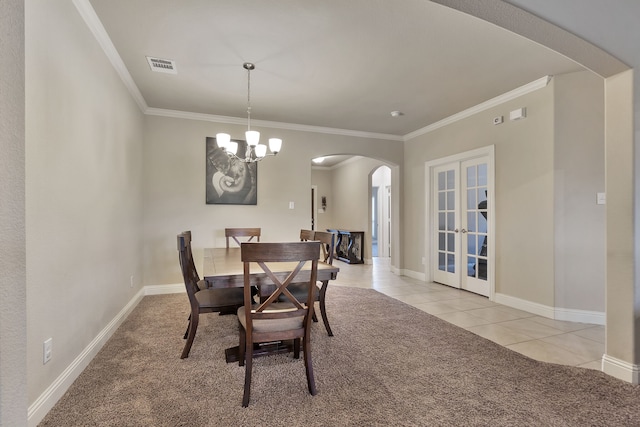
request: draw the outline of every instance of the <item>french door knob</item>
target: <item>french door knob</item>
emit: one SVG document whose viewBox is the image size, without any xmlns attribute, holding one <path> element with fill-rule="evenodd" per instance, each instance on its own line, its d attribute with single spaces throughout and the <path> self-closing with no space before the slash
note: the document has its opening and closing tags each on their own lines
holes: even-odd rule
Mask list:
<svg viewBox="0 0 640 427">
<path fill-rule="evenodd" d="M 466 229 L 462 229 L 461 232 L 463 233 L 467 233 L 467 230 Z"/>
</svg>

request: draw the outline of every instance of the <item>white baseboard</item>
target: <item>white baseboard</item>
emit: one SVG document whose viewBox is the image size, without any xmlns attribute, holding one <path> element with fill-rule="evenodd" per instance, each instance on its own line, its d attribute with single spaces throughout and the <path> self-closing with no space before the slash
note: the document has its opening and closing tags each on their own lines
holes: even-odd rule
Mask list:
<svg viewBox="0 0 640 427">
<path fill-rule="evenodd" d="M 619 379 L 634 384 L 639 384 L 639 378 L 640 366 L 629 363 L 604 354 L 602 360 L 602 372 Z"/>
<path fill-rule="evenodd" d="M 137 306 L 144 296 L 185 292 L 185 284 L 172 284 L 168 285 L 154 285 L 146 286 L 137 293 L 127 304 L 88 345 L 56 379 L 28 408 L 28 427 L 36 427 L 56 403 L 60 399 L 108 340 L 136 306 Z"/>
<path fill-rule="evenodd" d="M 602 325 L 606 325 L 606 313 L 602 312 L 589 311 L 583 310 L 568 309 L 562 308 L 555 308 L 555 319 L 560 320 L 583 323 Z"/>
<path fill-rule="evenodd" d="M 180 284 L 156 285 L 151 285 L 145 286 L 144 290 L 146 295 L 174 294 L 172 293 L 185 293 L 186 291 L 184 283 Z"/>
<path fill-rule="evenodd" d="M 553 307 L 498 293 L 496 293 L 493 300 L 498 303 L 544 317 L 551 319 L 583 323 L 587 323 L 600 325 L 604 325 L 606 320 L 605 313 L 592 311 L 569 309 Z"/>
<path fill-rule="evenodd" d="M 417 280 L 426 281 L 426 277 L 425 273 L 421 272 L 418 272 L 406 269 L 395 269 L 397 270 L 393 273 L 406 276 Z"/>
<path fill-rule="evenodd" d="M 121 324 L 142 299 L 146 293 L 142 288 L 114 318 L 89 344 L 40 396 L 28 407 L 28 425 L 35 427 L 42 420 L 55 404 L 64 394 L 75 380 L 78 377 Z"/>
</svg>

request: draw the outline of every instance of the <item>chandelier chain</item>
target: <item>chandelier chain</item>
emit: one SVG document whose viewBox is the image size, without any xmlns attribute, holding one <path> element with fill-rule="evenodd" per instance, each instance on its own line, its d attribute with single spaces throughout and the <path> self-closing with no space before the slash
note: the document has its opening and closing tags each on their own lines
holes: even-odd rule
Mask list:
<svg viewBox="0 0 640 427">
<path fill-rule="evenodd" d="M 245 68 L 247 69 L 247 103 L 248 125 L 248 129 L 250 132 L 251 128 L 251 97 L 250 93 L 251 87 L 251 69 L 253 68 L 253 64 L 245 64 Z"/>
</svg>

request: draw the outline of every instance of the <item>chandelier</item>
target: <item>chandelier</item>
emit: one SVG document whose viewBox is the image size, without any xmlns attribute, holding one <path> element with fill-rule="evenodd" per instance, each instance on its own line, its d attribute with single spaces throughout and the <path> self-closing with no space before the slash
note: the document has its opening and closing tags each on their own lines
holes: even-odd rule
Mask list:
<svg viewBox="0 0 640 427">
<path fill-rule="evenodd" d="M 250 86 L 250 77 L 251 71 L 255 69 L 255 64 L 247 62 L 243 64 L 243 68 L 247 70 L 247 102 L 248 128 L 245 134 L 247 146 L 244 157 L 237 157 L 238 143 L 231 140 L 230 134 L 220 133 L 216 134 L 216 140 L 218 147 L 222 149 L 230 158 L 234 158 L 245 163 L 251 163 L 259 161 L 263 159 L 267 156 L 275 156 L 281 150 L 282 140 L 278 138 L 269 138 L 269 149 L 272 153 L 267 153 L 267 146 L 263 144 L 259 144 L 260 135 L 259 131 L 251 130 L 251 109 Z"/>
</svg>

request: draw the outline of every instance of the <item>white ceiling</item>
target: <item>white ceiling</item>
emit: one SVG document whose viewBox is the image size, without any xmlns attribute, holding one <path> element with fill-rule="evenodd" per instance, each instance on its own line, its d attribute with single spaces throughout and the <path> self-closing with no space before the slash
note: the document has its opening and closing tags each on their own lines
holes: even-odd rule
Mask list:
<svg viewBox="0 0 640 427">
<path fill-rule="evenodd" d="M 545 76 L 583 70 L 578 64 L 540 45 L 489 23 L 427 0 L 325 0 L 319 1 L 289 0 L 89 0 L 148 108 L 242 118 L 246 118 L 247 76 L 242 64 L 250 61 L 257 66 L 251 75 L 252 119 L 257 120 L 402 136 Z M 175 60 L 178 71 L 176 75 L 151 72 L 145 56 Z M 398 109 L 405 114 L 395 119 L 389 113 Z"/>
</svg>

